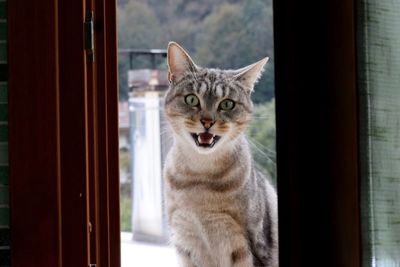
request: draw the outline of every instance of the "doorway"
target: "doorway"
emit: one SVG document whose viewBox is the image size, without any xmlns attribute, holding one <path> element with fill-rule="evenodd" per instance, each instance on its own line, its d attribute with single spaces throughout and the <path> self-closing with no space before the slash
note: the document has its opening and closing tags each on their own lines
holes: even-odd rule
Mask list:
<svg viewBox="0 0 400 267">
<path fill-rule="evenodd" d="M 168 42 L 175 41 L 184 47 L 199 66 L 226 69 L 237 69 L 248 65 L 266 56 L 271 58 L 252 96 L 255 107 L 253 121 L 247 132 L 255 161 L 259 169 L 271 177 L 276 185 L 275 120 L 273 39 L 272 1 L 253 0 L 249 1 L 240 0 L 236 1 L 225 0 L 200 2 L 176 0 L 170 0 L 161 6 L 158 1 L 148 0 L 119 0 L 117 9 L 119 88 L 119 131 L 120 187 L 121 251 L 121 266 L 178 266 L 174 250 L 169 243 L 168 232 L 163 205 L 163 180 L 162 173 L 165 158 L 173 141 L 163 114 L 163 97 L 169 86 L 167 76 L 166 49 Z"/>
</svg>

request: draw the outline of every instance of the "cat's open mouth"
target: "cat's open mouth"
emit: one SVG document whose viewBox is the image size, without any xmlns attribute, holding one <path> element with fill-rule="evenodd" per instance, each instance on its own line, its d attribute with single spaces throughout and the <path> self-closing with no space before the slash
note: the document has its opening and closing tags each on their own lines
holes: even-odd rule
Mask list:
<svg viewBox="0 0 400 267">
<path fill-rule="evenodd" d="M 197 133 L 191 133 L 191 135 L 195 141 L 197 145 L 198 146 L 208 148 L 212 148 L 215 144 L 221 137 L 207 132 L 202 132 L 204 133 L 195 134 Z"/>
</svg>

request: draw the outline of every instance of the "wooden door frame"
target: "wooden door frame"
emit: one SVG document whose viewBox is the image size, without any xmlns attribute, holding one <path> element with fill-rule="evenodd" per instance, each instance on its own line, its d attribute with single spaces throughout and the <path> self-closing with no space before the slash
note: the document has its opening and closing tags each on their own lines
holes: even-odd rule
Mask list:
<svg viewBox="0 0 400 267">
<path fill-rule="evenodd" d="M 356 1 L 340 0 L 313 1 L 277 0 L 274 3 L 274 26 L 276 89 L 277 146 L 280 247 L 280 266 L 328 266 L 356 267 L 361 266 L 361 242 L 359 197 L 358 132 L 358 102 L 356 56 Z"/>
<path fill-rule="evenodd" d="M 50 1 L 32 1 L 17 0 L 8 2 L 9 117 L 10 189 L 11 261 L 13 266 L 74 266 L 87 266 L 91 262 L 101 267 L 120 266 L 119 227 L 118 130 L 118 106 L 115 1 L 98 0 L 94 6 L 99 14 L 96 20 L 96 63 L 87 62 L 84 49 L 84 21 L 86 9 L 91 6 L 85 1 L 54 0 Z M 91 223 L 92 234 L 88 234 Z"/>
<path fill-rule="evenodd" d="M 92 237 L 91 242 L 96 249 L 91 251 L 92 258 L 96 258 L 97 266 L 120 266 L 121 257 L 120 252 L 120 212 L 119 191 L 120 187 L 119 182 L 119 151 L 118 138 L 119 134 L 118 121 L 118 103 L 117 46 L 116 1 L 100 0 L 96 0 L 92 2 L 92 6 L 95 11 L 95 62 L 93 70 L 93 82 L 95 90 L 92 99 L 94 116 L 92 122 L 96 137 L 93 143 L 94 148 L 94 163 L 96 174 L 93 176 L 96 186 L 92 201 L 92 208 L 97 210 L 91 214 L 97 217 L 91 219 L 96 235 Z"/>
<path fill-rule="evenodd" d="M 84 58 L 83 43 L 83 22 L 85 11 L 85 1 L 56 0 L 50 1 L 34 1 L 14 0 L 8 2 L 9 120 L 11 238 L 12 266 L 50 266 L 67 267 L 85 266 L 94 259 L 97 266 L 111 267 L 120 266 L 118 154 L 117 73 L 115 1 L 94 0 L 93 5 L 96 10 L 96 63 L 90 67 Z M 357 99 L 355 49 L 354 1 L 338 0 L 301 2 L 293 0 L 279 0 L 274 3 L 276 82 L 278 177 L 280 228 L 281 266 L 321 266 L 359 266 L 360 245 L 358 175 Z M 95 72 L 90 81 L 85 78 L 87 70 Z M 88 236 L 89 220 L 95 234 Z M 93 83 L 93 90 L 87 87 Z"/>
<path fill-rule="evenodd" d="M 45 1 L 39 2 L 18 0 L 8 2 L 8 51 L 9 73 L 9 155 L 10 177 L 10 192 L 11 262 L 13 266 L 60 266 L 62 250 L 61 233 L 61 180 L 60 165 L 59 114 L 58 47 L 56 1 Z"/>
</svg>

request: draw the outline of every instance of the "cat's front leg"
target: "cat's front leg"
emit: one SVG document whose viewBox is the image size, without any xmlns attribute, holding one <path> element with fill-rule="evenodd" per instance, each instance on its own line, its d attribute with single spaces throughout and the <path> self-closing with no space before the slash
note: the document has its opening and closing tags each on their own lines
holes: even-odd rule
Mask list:
<svg viewBox="0 0 400 267">
<path fill-rule="evenodd" d="M 231 264 L 232 267 L 253 267 L 253 264 L 252 255 L 250 251 L 247 247 L 241 247 L 243 248 L 238 248 L 232 251 L 230 256 Z"/>
<path fill-rule="evenodd" d="M 179 264 L 180 267 L 197 267 L 199 266 L 195 265 L 191 257 L 191 253 L 178 246 L 176 246 L 176 250 L 178 258 Z"/>
<path fill-rule="evenodd" d="M 233 217 L 225 213 L 220 214 L 214 214 L 211 216 L 207 217 L 203 220 L 204 232 L 208 234 L 205 239 L 207 244 L 206 247 L 210 248 L 210 254 L 217 264 L 218 267 L 253 267 L 253 258 L 245 232 L 240 224 Z"/>
<path fill-rule="evenodd" d="M 212 252 L 213 257 L 216 261 L 218 267 L 253 267 L 253 257 L 247 241 L 245 237 L 241 234 L 234 234 L 227 232 L 219 236 L 218 234 L 212 236 L 214 240 L 210 242 L 212 248 Z"/>
<path fill-rule="evenodd" d="M 223 267 L 220 265 L 216 264 L 216 263 L 204 248 L 200 242 L 198 242 L 195 249 L 193 246 L 190 250 L 184 249 L 182 249 L 182 247 L 178 245 L 175 246 L 179 262 L 179 266 L 182 267 Z"/>
</svg>

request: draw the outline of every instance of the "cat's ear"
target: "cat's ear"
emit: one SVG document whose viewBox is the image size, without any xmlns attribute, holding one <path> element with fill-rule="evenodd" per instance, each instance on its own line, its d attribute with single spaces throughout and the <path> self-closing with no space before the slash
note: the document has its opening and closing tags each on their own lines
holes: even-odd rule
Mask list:
<svg viewBox="0 0 400 267">
<path fill-rule="evenodd" d="M 175 82 L 179 80 L 183 77 L 184 73 L 188 71 L 194 72 L 198 69 L 195 64 L 188 54 L 181 46 L 174 42 L 170 42 L 168 45 L 167 56 L 167 60 L 169 69 L 168 76 L 170 82 Z"/>
<path fill-rule="evenodd" d="M 248 92 L 252 92 L 255 84 L 261 76 L 262 73 L 264 69 L 265 64 L 268 62 L 269 58 L 267 57 L 255 63 L 240 69 L 236 71 L 238 72 L 234 76 L 235 79 L 239 80 Z"/>
</svg>

